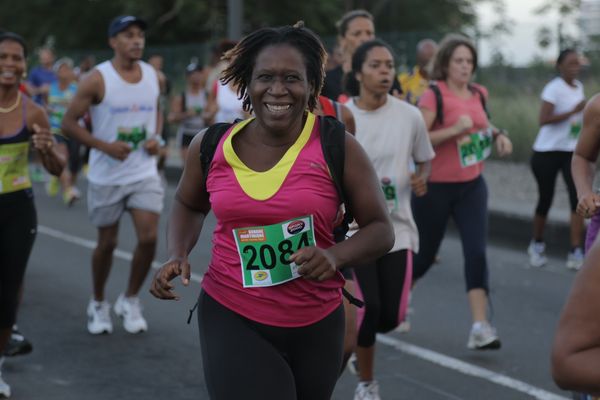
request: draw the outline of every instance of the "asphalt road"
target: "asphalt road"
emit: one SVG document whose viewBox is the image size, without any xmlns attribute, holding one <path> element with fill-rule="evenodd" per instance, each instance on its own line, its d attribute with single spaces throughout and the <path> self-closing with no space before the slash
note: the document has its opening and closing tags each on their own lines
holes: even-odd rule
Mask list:
<svg viewBox="0 0 600 400">
<path fill-rule="evenodd" d="M 92 336 L 87 333 L 85 311 L 91 292 L 90 258 L 95 239 L 95 230 L 88 221 L 84 201 L 67 210 L 57 198 L 48 198 L 39 185 L 36 190 L 40 228 L 26 276 L 26 289 L 19 317 L 19 327 L 35 343 L 32 355 L 8 359 L 4 368 L 4 379 L 11 384 L 14 399 L 32 400 L 153 399 L 206 399 L 196 322 L 186 325 L 187 315 L 199 292 L 199 282 L 193 282 L 189 288 L 179 288 L 182 297 L 179 302 L 157 301 L 147 291 L 148 281 L 141 295 L 150 331 L 139 335 L 127 334 L 114 314 L 115 331 L 112 335 Z M 561 391 L 553 384 L 549 372 L 549 353 L 555 325 L 574 275 L 565 269 L 563 259 L 551 258 L 549 266 L 543 269 L 529 269 L 523 248 L 491 244 L 489 250 L 494 322 L 503 341 L 503 349 L 493 352 L 475 352 L 465 349 L 470 322 L 463 280 L 461 243 L 451 234 L 444 242 L 440 255 L 441 260 L 417 286 L 413 296 L 412 330 L 407 334 L 391 333 L 378 338 L 376 373 L 383 399 L 553 399 L 568 398 L 569 394 Z M 128 260 L 135 244 L 135 236 L 129 216 L 121 224 L 119 246 L 107 288 L 107 297 L 111 304 L 125 287 L 129 269 Z M 200 275 L 205 270 L 210 250 L 210 235 L 214 222 L 211 216 L 191 258 L 193 271 Z M 340 379 L 333 399 L 352 399 L 357 378 L 346 372 Z M 161 219 L 160 240 L 157 260 L 165 260 L 165 214 Z M 167 195 L 167 211 L 175 189 L 170 185 Z"/>
</svg>

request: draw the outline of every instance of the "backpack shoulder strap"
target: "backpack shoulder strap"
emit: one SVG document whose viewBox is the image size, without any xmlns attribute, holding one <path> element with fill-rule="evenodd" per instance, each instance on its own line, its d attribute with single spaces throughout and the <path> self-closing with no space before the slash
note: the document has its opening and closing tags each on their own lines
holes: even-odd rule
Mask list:
<svg viewBox="0 0 600 400">
<path fill-rule="evenodd" d="M 334 118 L 329 116 L 320 116 L 321 143 L 324 157 L 330 171 L 337 193 L 342 202 L 346 205 L 344 217 L 341 228 L 344 235 L 346 234 L 353 219 L 353 217 L 348 206 L 348 197 L 345 192 L 343 183 L 345 156 L 345 135 L 346 137 L 345 127 L 341 122 Z"/>
<path fill-rule="evenodd" d="M 229 123 L 218 123 L 209 127 L 206 131 L 201 141 L 200 150 L 200 159 L 204 177 L 204 182 L 206 182 L 211 163 L 219 143 L 224 134 L 233 125 Z"/>
<path fill-rule="evenodd" d="M 429 83 L 429 87 L 433 92 L 435 96 L 436 104 L 436 115 L 435 122 L 441 125 L 444 123 L 443 102 L 441 91 L 439 87 L 436 82 L 432 81 Z"/>
<path fill-rule="evenodd" d="M 482 91 L 477 85 L 469 84 L 469 90 L 473 93 L 478 95 L 480 99 L 481 104 L 486 114 L 488 119 L 491 119 L 491 116 L 487 107 L 486 100 L 486 99 Z"/>
<path fill-rule="evenodd" d="M 187 99 L 186 92 L 184 89 L 181 94 L 182 106 L 182 110 L 184 113 L 187 109 Z"/>
</svg>

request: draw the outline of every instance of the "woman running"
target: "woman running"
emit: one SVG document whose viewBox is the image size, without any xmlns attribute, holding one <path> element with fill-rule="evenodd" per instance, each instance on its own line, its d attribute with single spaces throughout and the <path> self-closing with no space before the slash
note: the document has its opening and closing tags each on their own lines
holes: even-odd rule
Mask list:
<svg viewBox="0 0 600 400">
<path fill-rule="evenodd" d="M 477 67 L 477 53 L 471 41 L 460 35 L 450 35 L 442 41 L 434 62 L 433 78 L 436 83 L 422 95 L 419 103 L 436 155 L 432 163 L 427 195 L 413 198 L 413 213 L 419 232 L 420 249 L 414 260 L 414 281 L 423 277 L 433 263 L 445 233 L 448 220 L 452 216 L 459 232 L 463 249 L 466 286 L 473 322 L 467 345 L 468 349 L 500 349 L 500 341 L 495 329 L 491 326 L 486 315 L 489 289 L 486 250 L 488 190 L 482 174 L 484 160 L 490 155 L 494 141 L 499 155 L 503 156 L 512 153 L 512 144 L 506 135 L 492 126 L 488 120 L 486 113 L 487 89 L 470 82 Z"/>
<path fill-rule="evenodd" d="M 411 189 L 417 197 L 426 194 L 426 184 L 432 158 L 434 154 L 422 116 L 417 108 L 388 94 L 396 75 L 393 55 L 389 45 L 377 39 L 362 44 L 355 52 L 352 59 L 352 71 L 347 88 L 349 93 L 358 96 L 351 98 L 347 105 L 354 115 L 357 127 L 355 136 L 367 153 L 374 166 L 387 202 L 388 211 L 392 219 L 395 235 L 395 243 L 390 252 L 354 271 L 356 277 L 358 297 L 364 299 L 365 307 L 359 311 L 359 328 L 356 355 L 360 381 L 355 391 L 355 400 L 379 400 L 378 384 L 374 377 L 375 345 L 376 333 L 385 333 L 393 330 L 405 319 L 412 276 L 412 266 L 413 252 L 418 251 L 419 237 L 410 206 Z M 411 172 L 410 164 L 416 163 L 416 172 Z"/>
<path fill-rule="evenodd" d="M 568 190 L 571 209 L 570 222 L 570 251 L 567 256 L 566 267 L 577 271 L 583 263 L 583 243 L 584 229 L 583 218 L 576 213 L 577 201 L 577 193 L 571 172 L 571 160 L 581 130 L 583 111 L 586 102 L 582 83 L 576 79 L 581 69 L 578 52 L 571 49 L 564 49 L 559 55 L 555 65 L 560 75 L 546 85 L 541 93 L 542 104 L 539 117 L 540 129 L 533 146 L 533 154 L 531 158 L 531 167 L 538 186 L 539 197 L 533 221 L 533 237 L 528 248 L 529 259 L 531 266 L 540 267 L 547 263 L 543 237 L 548 213 L 552 203 L 557 175 L 561 171 Z"/>
<path fill-rule="evenodd" d="M 392 247 L 394 234 L 375 172 L 362 148 L 349 134 L 345 134 L 343 186 L 349 208 L 362 228 L 353 238 L 334 244 L 333 229 L 341 199 L 330 174 L 321 141 L 327 126 L 340 126 L 333 120 L 314 116 L 309 110 L 315 109 L 322 83 L 326 53 L 319 39 L 300 23 L 293 27 L 263 28 L 244 38 L 228 55 L 231 61 L 221 78 L 224 84 L 232 82 L 239 88 L 246 112 L 254 111 L 255 117 L 232 125 L 222 137 L 207 171 L 203 171 L 200 155 L 203 133 L 193 140 L 176 196 L 169 222 L 168 235 L 169 259 L 156 274 L 150 291 L 161 299 L 178 299 L 170 280 L 181 274 L 184 285 L 189 283 L 190 269 L 187 259 L 198 238 L 206 214 L 212 208 L 218 221 L 213 236 L 213 255 L 203 280 L 198 313 L 201 345 L 206 384 L 211 399 L 295 399 L 318 400 L 330 399 L 341 368 L 344 333 L 344 320 L 341 292 L 344 281 L 338 270 L 353 263 L 362 263 L 386 253 Z M 257 372 L 264 381 L 257 385 Z"/>
<path fill-rule="evenodd" d="M 55 140 L 50 132 L 50 125 L 44 110 L 18 90 L 26 68 L 26 46 L 23 38 L 17 34 L 6 32 L 0 35 L 0 355 L 4 354 L 4 350 L 11 335 L 11 331 L 16 319 L 19 291 L 34 241 L 37 227 L 37 220 L 28 168 L 28 156 L 31 142 L 45 168 L 52 174 L 56 176 L 60 175 L 65 164 L 64 156 L 59 154 Z M 11 393 L 10 386 L 2 379 L 1 368 L 4 358 L 0 356 L 0 396 L 9 397 Z"/>
</svg>

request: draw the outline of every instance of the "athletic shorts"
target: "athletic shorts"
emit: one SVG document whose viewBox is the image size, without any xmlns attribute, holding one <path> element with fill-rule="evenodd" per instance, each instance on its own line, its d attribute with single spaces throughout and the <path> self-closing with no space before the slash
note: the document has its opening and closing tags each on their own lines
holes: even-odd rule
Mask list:
<svg viewBox="0 0 600 400">
<path fill-rule="evenodd" d="M 89 182 L 87 195 L 88 203 L 88 214 L 93 225 L 100 227 L 109 226 L 119 221 L 124 211 L 133 209 L 149 211 L 159 214 L 162 210 L 164 197 L 164 189 L 159 176 L 157 175 L 134 183 L 126 185 L 97 185 Z"/>
</svg>

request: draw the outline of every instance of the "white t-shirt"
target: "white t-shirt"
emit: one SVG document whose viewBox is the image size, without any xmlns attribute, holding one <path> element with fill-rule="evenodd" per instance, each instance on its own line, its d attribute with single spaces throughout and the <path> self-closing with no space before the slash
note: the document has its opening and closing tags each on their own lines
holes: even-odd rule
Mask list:
<svg viewBox="0 0 600 400">
<path fill-rule="evenodd" d="M 96 68 L 100 73 L 104 82 L 105 92 L 101 103 L 90 108 L 90 112 L 94 136 L 106 142 L 113 142 L 119 140 L 129 143 L 132 149 L 127 158 L 122 161 L 114 158 L 103 152 L 92 148 L 90 155 L 90 166 L 87 178 L 91 182 L 98 185 L 125 185 L 141 181 L 147 178 L 158 174 L 156 156 L 150 156 L 143 147 L 145 141 L 156 135 L 158 97 L 160 92 L 157 74 L 152 66 L 143 62 L 138 62 L 142 72 L 142 77 L 140 81 L 134 84 L 126 81 L 117 73 L 110 60 L 99 64 Z"/>
<path fill-rule="evenodd" d="M 581 128 L 583 117 L 583 111 L 573 115 L 568 119 L 555 123 L 543 125 L 540 129 L 532 149 L 539 152 L 556 151 L 565 151 L 570 152 L 574 151 Z M 569 85 L 560 77 L 556 77 L 545 86 L 541 95 L 541 99 L 554 105 L 554 115 L 572 111 L 584 98 L 583 84 L 575 79 L 575 87 Z"/>
<path fill-rule="evenodd" d="M 409 249 L 416 253 L 419 249 L 418 231 L 412 215 L 410 203 L 411 194 L 410 177 L 413 162 L 420 163 L 430 161 L 435 155 L 420 111 L 414 106 L 388 95 L 386 103 L 381 107 L 373 111 L 369 111 L 358 108 L 352 98 L 346 105 L 353 113 L 356 124 L 356 138 L 365 150 L 374 166 L 382 185 L 392 220 L 395 233 L 395 242 L 391 252 L 405 249 Z"/>
</svg>

